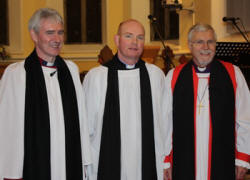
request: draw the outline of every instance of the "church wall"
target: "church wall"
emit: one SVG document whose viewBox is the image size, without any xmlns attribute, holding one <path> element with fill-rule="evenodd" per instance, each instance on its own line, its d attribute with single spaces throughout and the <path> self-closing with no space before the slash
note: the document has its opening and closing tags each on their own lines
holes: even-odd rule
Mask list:
<svg viewBox="0 0 250 180">
<path fill-rule="evenodd" d="M 112 50 L 114 54 L 117 51 L 113 39 L 118 27 L 119 23 L 124 20 L 130 18 L 138 19 L 145 26 L 146 36 L 146 45 L 157 45 L 162 46 L 160 42 L 150 42 L 150 24 L 147 17 L 149 14 L 149 0 L 145 1 L 146 0 L 103 0 L 104 3 L 103 8 L 104 12 L 103 23 L 104 23 L 103 30 L 104 43 L 102 45 L 88 46 L 90 45 L 80 46 L 64 45 L 61 55 L 68 59 L 73 59 L 79 66 L 81 71 L 98 65 L 97 60 L 97 56 L 100 50 L 106 43 Z M 26 0 L 9 0 L 10 12 L 10 43 L 12 44 L 5 49 L 9 52 L 13 61 L 24 59 L 32 50 L 34 46 L 28 31 L 28 21 L 35 10 L 41 7 L 52 7 L 58 10 L 63 15 L 63 0 L 39 0 L 34 1 Z M 192 9 L 193 3 L 195 3 L 194 12 L 186 10 L 179 11 L 180 17 L 180 36 L 179 43 L 166 42 L 173 50 L 176 55 L 186 54 L 189 53 L 187 46 L 187 33 L 189 28 L 196 22 L 202 22 L 211 24 L 215 29 L 218 35 L 218 39 L 222 39 L 228 35 L 226 31 L 226 24 L 221 20 L 226 14 L 226 0 L 187 0 L 182 1 L 183 7 Z M 156 64 L 162 66 L 161 59 L 157 58 Z"/>
</svg>

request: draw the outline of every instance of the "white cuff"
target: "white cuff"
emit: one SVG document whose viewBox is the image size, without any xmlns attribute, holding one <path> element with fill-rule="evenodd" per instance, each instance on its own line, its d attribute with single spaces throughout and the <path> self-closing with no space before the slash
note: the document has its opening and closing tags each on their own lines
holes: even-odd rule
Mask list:
<svg viewBox="0 0 250 180">
<path fill-rule="evenodd" d="M 236 158 L 235 163 L 238 167 L 239 166 L 249 169 L 250 169 L 250 164 L 248 162 L 237 159 Z"/>
<path fill-rule="evenodd" d="M 166 163 L 164 163 L 163 168 L 165 169 L 170 168 L 170 163 L 168 162 Z"/>
</svg>

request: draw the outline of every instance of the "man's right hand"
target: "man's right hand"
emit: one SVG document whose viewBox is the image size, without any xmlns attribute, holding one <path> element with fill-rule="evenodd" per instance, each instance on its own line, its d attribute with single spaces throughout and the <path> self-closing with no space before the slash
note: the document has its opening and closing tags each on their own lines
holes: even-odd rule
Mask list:
<svg viewBox="0 0 250 180">
<path fill-rule="evenodd" d="M 164 180 L 172 180 L 172 168 L 170 167 L 171 168 L 164 169 Z"/>
</svg>

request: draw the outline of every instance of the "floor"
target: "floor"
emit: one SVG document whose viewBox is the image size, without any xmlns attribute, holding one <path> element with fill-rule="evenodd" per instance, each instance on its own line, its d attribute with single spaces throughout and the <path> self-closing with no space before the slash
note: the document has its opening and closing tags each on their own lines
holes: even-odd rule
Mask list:
<svg viewBox="0 0 250 180">
<path fill-rule="evenodd" d="M 249 171 L 245 178 L 245 180 L 250 180 L 250 171 Z"/>
</svg>

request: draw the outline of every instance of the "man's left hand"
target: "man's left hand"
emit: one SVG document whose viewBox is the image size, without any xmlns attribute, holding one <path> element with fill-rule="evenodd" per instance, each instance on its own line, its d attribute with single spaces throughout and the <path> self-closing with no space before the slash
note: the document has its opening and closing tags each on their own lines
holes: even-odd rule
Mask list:
<svg viewBox="0 0 250 180">
<path fill-rule="evenodd" d="M 235 168 L 236 174 L 236 180 L 244 180 L 245 175 L 248 170 L 249 169 L 240 166 L 236 166 L 236 170 Z"/>
</svg>

